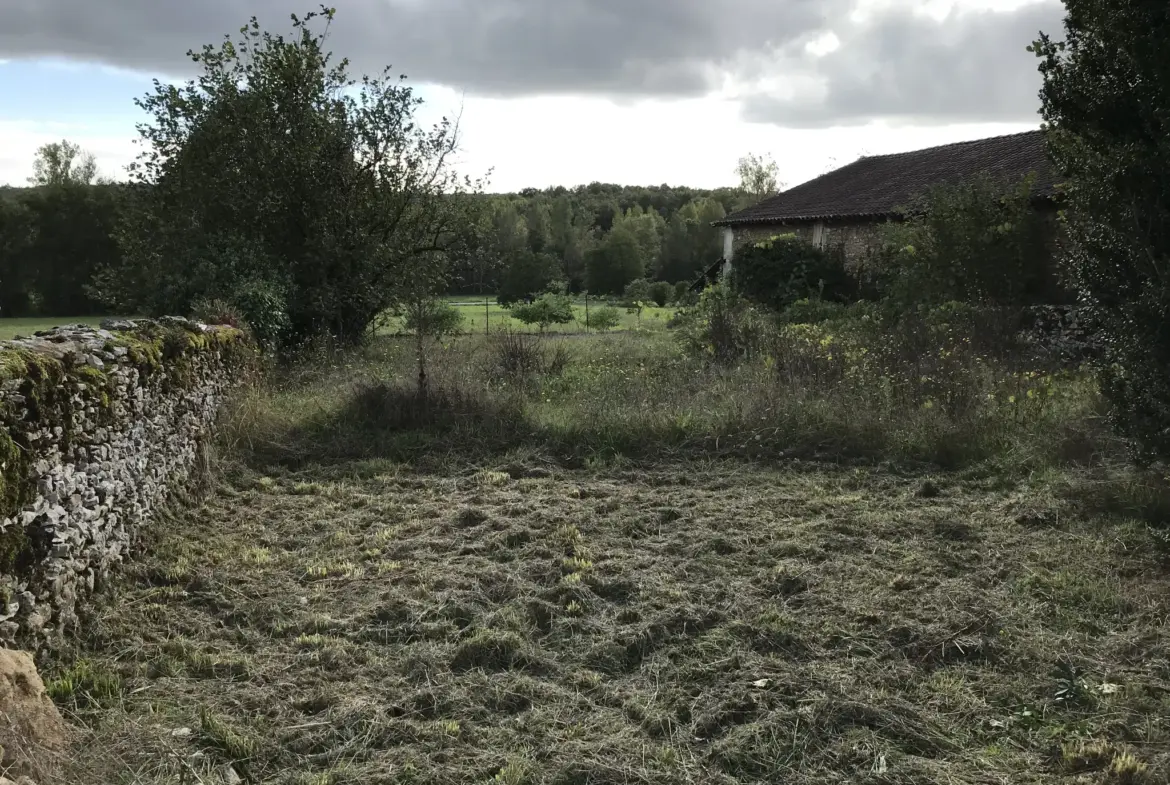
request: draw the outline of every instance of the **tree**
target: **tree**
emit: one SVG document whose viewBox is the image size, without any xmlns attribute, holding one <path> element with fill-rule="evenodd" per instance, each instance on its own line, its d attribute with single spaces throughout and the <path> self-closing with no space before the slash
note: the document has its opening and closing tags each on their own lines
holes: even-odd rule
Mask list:
<svg viewBox="0 0 1170 785">
<path fill-rule="evenodd" d="M 561 289 L 560 267 L 555 258 L 549 254 L 538 253 L 525 249 L 514 254 L 504 271 L 497 294 L 497 300 L 501 305 L 509 306 L 516 302 L 529 299 L 554 289 Z"/>
<path fill-rule="evenodd" d="M 524 219 L 527 230 L 528 247 L 535 253 L 545 252 L 550 243 L 549 218 L 546 206 L 539 200 L 533 199 L 528 204 Z"/>
<path fill-rule="evenodd" d="M 644 308 L 652 301 L 653 293 L 650 282 L 643 278 L 632 280 L 625 288 L 623 295 L 623 299 L 629 312 L 636 313 L 639 323 Z"/>
<path fill-rule="evenodd" d="M 1170 112 L 1170 63 L 1166 56 L 1170 35 L 1166 5 L 1130 0 L 1066 0 L 1065 41 L 1042 35 L 1032 48 L 1040 59 L 1042 114 L 1047 124 L 1050 156 L 1063 175 L 1069 249 L 1063 264 L 1066 277 L 1094 318 L 1105 353 L 1101 387 L 1112 404 L 1113 422 L 1122 434 L 1134 441 L 1139 458 L 1170 457 L 1170 334 L 1170 292 L 1165 283 L 1170 277 L 1170 186 L 1164 174 L 1170 170 L 1170 141 L 1165 120 Z"/>
<path fill-rule="evenodd" d="M 64 140 L 57 143 L 48 143 L 38 149 L 33 165 L 33 176 L 29 178 L 29 183 L 35 186 L 54 186 L 74 184 L 89 185 L 93 183 L 97 175 L 96 161 L 92 153 L 82 150 L 79 145 Z"/>
<path fill-rule="evenodd" d="M 0 196 L 0 318 L 19 317 L 32 315 L 35 296 L 31 249 L 35 241 L 35 230 L 31 213 L 21 201 Z"/>
<path fill-rule="evenodd" d="M 739 187 L 742 194 L 741 207 L 753 205 L 777 193 L 782 186 L 778 180 L 778 166 L 770 155 L 760 156 L 749 154 L 739 159 L 735 171 L 740 183 Z"/>
<path fill-rule="evenodd" d="M 570 297 L 562 294 L 546 293 L 531 303 L 511 307 L 511 315 L 525 324 L 537 324 L 542 334 L 551 324 L 564 324 L 570 322 L 574 319 Z"/>
<path fill-rule="evenodd" d="M 662 280 L 673 281 L 693 278 L 722 255 L 722 240 L 720 230 L 712 224 L 727 215 L 723 205 L 713 198 L 703 197 L 689 202 L 676 212 L 665 229 L 657 277 Z"/>
<path fill-rule="evenodd" d="M 658 281 L 650 284 L 650 298 L 657 307 L 665 307 L 671 300 L 674 294 L 674 287 L 669 283 L 665 281 Z"/>
<path fill-rule="evenodd" d="M 101 278 L 100 289 L 106 301 L 151 313 L 184 312 L 200 297 L 232 300 L 234 292 L 259 284 L 283 299 L 289 319 L 288 344 L 327 334 L 348 342 L 360 341 L 380 314 L 402 303 L 406 291 L 439 293 L 450 278 L 450 252 L 466 219 L 467 200 L 455 197 L 478 190 L 478 185 L 456 176 L 449 161 L 457 145 L 457 125 L 445 119 L 430 129 L 418 127 L 415 114 L 422 100 L 387 70 L 377 77 L 350 78 L 347 60 L 336 62 L 325 47 L 332 8 L 294 18 L 292 39 L 262 31 L 255 17 L 237 37 L 189 54 L 201 73 L 182 87 L 155 82 L 154 91 L 137 102 L 151 119 L 139 126 L 145 150 L 130 172 L 141 187 L 123 242 L 127 261 Z"/>
<path fill-rule="evenodd" d="M 643 276 L 645 268 L 641 247 L 633 234 L 619 226 L 609 233 L 599 247 L 589 252 L 586 259 L 586 268 L 589 292 L 599 294 L 620 294 L 630 281 Z"/>
</svg>

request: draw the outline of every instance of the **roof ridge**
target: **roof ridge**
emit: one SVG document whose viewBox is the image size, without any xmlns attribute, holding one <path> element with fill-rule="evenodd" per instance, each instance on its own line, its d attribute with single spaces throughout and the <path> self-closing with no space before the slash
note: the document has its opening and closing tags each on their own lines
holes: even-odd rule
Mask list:
<svg viewBox="0 0 1170 785">
<path fill-rule="evenodd" d="M 856 161 L 889 158 L 927 152 L 939 151 L 947 149 L 992 142 L 1012 138 L 1042 134 L 1044 129 L 1035 129 L 1027 131 L 1017 132 L 990 137 L 985 137 L 978 139 L 959 141 L 910 150 L 866 156 L 860 156 Z"/>
</svg>

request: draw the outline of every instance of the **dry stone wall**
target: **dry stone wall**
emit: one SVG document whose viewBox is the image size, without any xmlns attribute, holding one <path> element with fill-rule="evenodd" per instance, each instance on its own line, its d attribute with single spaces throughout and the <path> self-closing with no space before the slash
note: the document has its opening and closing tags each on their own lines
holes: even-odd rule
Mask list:
<svg viewBox="0 0 1170 785">
<path fill-rule="evenodd" d="M 242 332 L 229 327 L 208 326 L 181 319 L 106 322 L 101 329 L 82 326 L 64 327 L 0 344 L 0 644 L 28 647 L 54 643 L 77 626 L 81 604 L 128 554 L 143 523 L 173 492 L 186 486 L 197 470 L 217 415 L 227 395 L 252 369 L 256 352 Z"/>
</svg>

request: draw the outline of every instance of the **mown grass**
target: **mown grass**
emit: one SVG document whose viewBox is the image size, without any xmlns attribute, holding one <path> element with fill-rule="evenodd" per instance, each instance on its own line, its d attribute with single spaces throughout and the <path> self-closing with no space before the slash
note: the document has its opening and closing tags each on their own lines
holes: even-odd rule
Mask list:
<svg viewBox="0 0 1170 785">
<path fill-rule="evenodd" d="M 994 364 L 913 366 L 921 374 L 903 384 L 875 365 L 860 379 L 820 362 L 840 346 L 830 340 L 815 357 L 788 343 L 729 369 L 692 357 L 669 334 L 646 332 L 584 337 L 459 338 L 430 345 L 429 396 L 416 397 L 412 342 L 387 337 L 352 355 L 322 352 L 243 398 L 225 423 L 219 482 L 204 504 L 151 526 L 140 558 L 115 582 L 84 639 L 47 669 L 55 700 L 85 730 L 89 745 L 67 766 L 63 782 L 222 782 L 224 765 L 252 783 L 815 783 L 1164 782 L 1170 774 L 1169 496 L 1158 473 L 1128 470 L 1100 421 L 1095 388 L 1087 372 L 1039 373 Z"/>
<path fill-rule="evenodd" d="M 1105 517 L 1058 494 L 1044 477 L 999 488 L 983 479 L 796 462 L 770 468 L 738 459 L 575 470 L 519 453 L 478 469 L 433 474 L 385 460 L 297 471 L 235 469 L 205 505 L 153 529 L 145 555 L 118 584 L 78 654 L 105 687 L 104 700 L 53 693 L 92 741 L 75 781 L 174 782 L 183 771 L 208 782 L 224 764 L 256 783 L 461 783 L 1066 782 L 1071 774 L 1090 770 L 1099 782 L 1162 782 L 1170 762 L 1169 578 L 1139 521 Z M 1109 778 L 1114 765 L 1142 776 Z"/>
</svg>

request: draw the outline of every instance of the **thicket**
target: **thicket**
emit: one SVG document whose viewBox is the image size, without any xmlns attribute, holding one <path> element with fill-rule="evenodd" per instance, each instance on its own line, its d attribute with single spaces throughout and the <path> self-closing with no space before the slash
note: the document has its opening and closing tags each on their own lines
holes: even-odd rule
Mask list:
<svg viewBox="0 0 1170 785">
<path fill-rule="evenodd" d="M 1043 78 L 1042 113 L 1048 125 L 1049 154 L 1063 175 L 1069 245 L 1064 261 L 1066 279 L 1090 314 L 1105 354 L 1100 378 L 1116 429 L 1131 441 L 1140 460 L 1170 459 L 1170 290 L 1170 185 L 1164 175 L 1170 165 L 1170 142 L 1166 120 L 1170 97 L 1165 87 L 1170 76 L 1165 53 L 1170 42 L 1165 6 L 1117 0 L 1066 0 L 1065 39 L 1059 42 L 1044 34 L 1034 46 Z"/>
<path fill-rule="evenodd" d="M 97 270 L 118 262 L 120 255 L 115 234 L 126 203 L 125 186 L 66 181 L 23 189 L 0 189 L 0 317 L 28 317 L 42 315 L 81 316 L 109 311 L 92 296 L 90 285 Z"/>
</svg>

